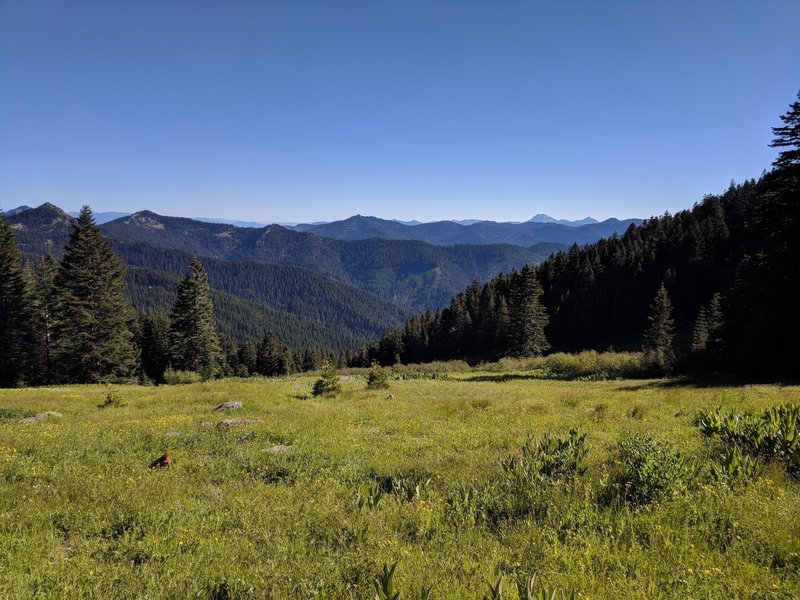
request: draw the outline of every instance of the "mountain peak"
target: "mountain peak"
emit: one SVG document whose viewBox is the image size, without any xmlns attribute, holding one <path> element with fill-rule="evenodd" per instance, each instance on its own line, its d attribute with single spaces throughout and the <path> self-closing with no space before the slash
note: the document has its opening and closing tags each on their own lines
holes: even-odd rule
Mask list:
<svg viewBox="0 0 800 600">
<path fill-rule="evenodd" d="M 2 214 L 7 217 L 12 216 L 21 212 L 32 209 L 32 207 L 26 205 L 22 205 L 5 211 L 0 210 L 0 214 Z"/>
<path fill-rule="evenodd" d="M 540 213 L 526 221 L 530 223 L 550 223 L 563 225 L 572 227 L 576 227 L 589 224 L 595 224 L 599 222 L 595 219 L 588 216 L 582 219 L 572 221 L 564 219 L 556 219 L 546 214 Z"/>
</svg>

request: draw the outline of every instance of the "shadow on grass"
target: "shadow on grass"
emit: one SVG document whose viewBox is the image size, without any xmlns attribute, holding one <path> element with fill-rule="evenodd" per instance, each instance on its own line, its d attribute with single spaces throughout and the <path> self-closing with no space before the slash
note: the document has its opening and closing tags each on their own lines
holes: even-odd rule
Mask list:
<svg viewBox="0 0 800 600">
<path fill-rule="evenodd" d="M 664 379 L 640 378 L 633 378 L 623 379 L 628 383 L 616 389 L 623 391 L 637 391 L 647 389 L 680 389 L 691 388 L 698 389 L 718 387 L 745 387 L 753 385 L 777 385 L 781 386 L 798 385 L 800 381 L 794 380 L 742 379 L 719 376 L 706 378 L 683 376 Z M 503 383 L 513 381 L 527 380 L 546 381 L 579 381 L 589 383 L 595 381 L 612 382 L 616 379 L 602 379 L 592 380 L 573 378 L 544 377 L 528 374 L 503 373 L 495 375 L 478 375 L 461 379 L 465 381 Z"/>
<path fill-rule="evenodd" d="M 756 385 L 773 385 L 784 386 L 797 385 L 799 381 L 793 380 L 746 379 L 718 376 L 720 377 L 694 377 L 685 376 L 665 379 L 650 380 L 633 383 L 619 387 L 619 391 L 637 391 L 645 389 L 702 389 L 718 387 L 741 388 Z"/>
<path fill-rule="evenodd" d="M 490 375 L 478 375 L 461 379 L 461 381 L 487 382 L 502 383 L 518 380 L 533 380 L 544 381 L 553 380 L 532 375 L 518 374 L 502 373 L 504 374 Z"/>
</svg>

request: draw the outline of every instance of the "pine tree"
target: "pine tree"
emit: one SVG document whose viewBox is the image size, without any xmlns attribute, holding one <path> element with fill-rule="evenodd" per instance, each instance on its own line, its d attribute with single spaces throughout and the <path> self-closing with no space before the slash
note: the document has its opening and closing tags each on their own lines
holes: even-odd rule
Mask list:
<svg viewBox="0 0 800 600">
<path fill-rule="evenodd" d="M 644 337 L 643 351 L 652 357 L 659 368 L 666 372 L 670 372 L 675 363 L 675 354 L 673 345 L 674 337 L 674 324 L 671 314 L 672 308 L 668 293 L 663 282 L 650 307 L 651 314 L 648 318 L 649 325 Z"/>
<path fill-rule="evenodd" d="M 66 248 L 54 282 L 60 297 L 53 329 L 53 352 L 60 379 L 82 383 L 103 382 L 131 376 L 136 366 L 137 360 L 131 329 L 133 312 L 125 294 L 126 289 L 123 266 L 97 227 L 88 206 L 84 205 Z"/>
<path fill-rule="evenodd" d="M 26 364 L 26 338 L 29 334 L 31 325 L 29 315 L 29 293 L 20 263 L 20 259 L 14 235 L 11 228 L 2 216 L 0 216 L 0 387 L 13 387 L 22 383 Z"/>
<path fill-rule="evenodd" d="M 512 344 L 510 355 L 524 357 L 541 355 L 549 349 L 549 344 L 546 338 L 544 330 L 549 321 L 546 310 L 540 301 L 543 291 L 533 268 L 525 266 L 519 274 L 512 280 L 512 288 L 510 312 Z"/>
<path fill-rule="evenodd" d="M 144 375 L 153 381 L 159 383 L 164 381 L 164 375 L 169 362 L 169 328 L 170 324 L 169 315 L 162 309 L 139 312 L 137 322 L 137 328 L 135 339 L 140 352 L 141 360 L 141 368 Z"/>
<path fill-rule="evenodd" d="M 721 297 L 719 293 L 714 293 L 709 303 L 707 314 L 707 321 L 708 337 L 707 344 L 710 349 L 715 350 L 720 350 L 724 341 L 724 324 L 721 303 Z"/>
<path fill-rule="evenodd" d="M 267 332 L 259 344 L 257 349 L 256 370 L 259 374 L 270 377 L 289 374 L 291 370 L 291 355 L 288 347 L 281 343 L 275 335 L 271 332 Z"/>
<path fill-rule="evenodd" d="M 706 349 L 709 337 L 708 322 L 705 307 L 701 305 L 694 327 L 691 348 L 692 352 L 698 352 Z"/>
<path fill-rule="evenodd" d="M 337 395 L 341 390 L 341 385 L 339 379 L 339 373 L 332 361 L 326 360 L 322 365 L 320 372 L 320 378 L 315 381 L 312 388 L 312 392 L 314 396 L 324 395 L 331 396 Z"/>
<path fill-rule="evenodd" d="M 775 138 L 770 145 L 772 147 L 786 147 L 791 148 L 780 152 L 778 157 L 773 164 L 780 169 L 795 167 L 800 167 L 800 92 L 798 92 L 798 101 L 792 104 L 789 111 L 780 117 L 784 124 L 782 127 L 773 127 L 772 130 Z"/>
<path fill-rule="evenodd" d="M 224 359 L 224 372 L 225 376 L 242 376 L 244 373 L 239 361 L 238 348 L 234 339 L 228 336 L 220 335 L 219 339 Z"/>
<path fill-rule="evenodd" d="M 37 266 L 33 275 L 33 298 L 32 302 L 34 337 L 33 360 L 37 374 L 35 382 L 45 384 L 50 383 L 56 380 L 53 345 L 53 341 L 56 319 L 62 297 L 56 284 L 56 277 L 58 273 L 58 263 L 49 252 Z"/>
<path fill-rule="evenodd" d="M 221 371 L 222 352 L 217 334 L 212 301 L 207 277 L 198 258 L 194 257 L 190 264 L 188 273 L 179 285 L 176 301 L 170 317 L 170 358 L 172 369 L 197 372 L 206 378 L 218 376 Z"/>
<path fill-rule="evenodd" d="M 246 340 L 239 349 L 239 363 L 247 372 L 247 374 L 252 375 L 256 373 L 257 367 L 257 356 L 258 352 L 257 345 L 251 340 Z"/>
</svg>

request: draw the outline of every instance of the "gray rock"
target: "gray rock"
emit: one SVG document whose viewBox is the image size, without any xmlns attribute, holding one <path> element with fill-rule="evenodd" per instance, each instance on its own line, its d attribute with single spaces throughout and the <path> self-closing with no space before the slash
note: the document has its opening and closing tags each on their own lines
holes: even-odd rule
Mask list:
<svg viewBox="0 0 800 600">
<path fill-rule="evenodd" d="M 243 403 L 239 401 L 228 401 L 216 407 L 213 411 L 226 411 L 240 409 L 243 407 Z"/>
<path fill-rule="evenodd" d="M 280 444 L 263 450 L 263 452 L 275 454 L 281 454 L 289 452 L 293 449 L 293 444 Z"/>
<path fill-rule="evenodd" d="M 247 425 L 254 424 L 263 422 L 259 419 L 225 419 L 216 426 L 220 429 L 228 428 L 239 425 Z"/>
<path fill-rule="evenodd" d="M 41 421 L 45 420 L 49 418 L 61 418 L 63 417 L 62 413 L 54 411 L 45 411 L 47 412 L 40 413 L 34 416 L 30 417 L 23 418 L 18 421 L 20 423 L 32 423 Z"/>
</svg>

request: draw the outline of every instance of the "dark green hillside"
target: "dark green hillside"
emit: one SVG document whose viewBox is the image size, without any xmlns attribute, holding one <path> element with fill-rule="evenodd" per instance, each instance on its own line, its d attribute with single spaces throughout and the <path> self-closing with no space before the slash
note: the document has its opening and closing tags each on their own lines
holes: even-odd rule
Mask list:
<svg viewBox="0 0 800 600">
<path fill-rule="evenodd" d="M 321 324 L 311 319 L 283 311 L 212 288 L 211 297 L 214 303 L 214 313 L 218 323 L 220 332 L 238 341 L 260 339 L 266 331 L 271 331 L 282 341 L 297 351 L 314 344 L 334 351 L 350 349 L 364 342 L 364 338 L 356 336 L 345 327 Z M 169 311 L 174 304 L 180 276 L 150 269 L 128 266 L 127 273 L 128 294 L 134 307 L 138 309 L 159 308 Z"/>
<path fill-rule="evenodd" d="M 243 299 L 253 301 L 279 311 L 294 314 L 328 329 L 349 333 L 349 339 L 370 339 L 399 324 L 404 316 L 399 310 L 368 293 L 306 269 L 268 264 L 250 261 L 229 261 L 205 257 L 201 260 L 212 287 Z M 140 243 L 122 243 L 112 240 L 112 246 L 127 265 L 165 272 L 178 276 L 183 275 L 192 255 L 181 251 L 158 248 Z"/>
<path fill-rule="evenodd" d="M 276 225 L 259 229 L 207 223 L 186 219 L 160 216 L 150 212 L 143 212 L 102 225 L 102 230 L 110 239 L 131 242 L 142 242 L 155 246 L 180 250 L 197 255 L 235 260 L 247 260 L 303 267 L 361 288 L 406 310 L 421 310 L 443 306 L 460 290 L 474 280 L 486 280 L 500 272 L 539 262 L 548 256 L 555 246 L 551 243 L 527 248 L 507 245 L 459 246 L 442 247 L 416 241 L 373 239 L 347 242 L 295 231 Z"/>
<path fill-rule="evenodd" d="M 17 245 L 21 253 L 42 254 L 50 250 L 55 256 L 61 256 L 72 232 L 73 226 L 76 220 L 57 207 L 49 203 L 44 203 L 38 207 L 26 210 L 6 217 L 14 233 Z"/>
</svg>

